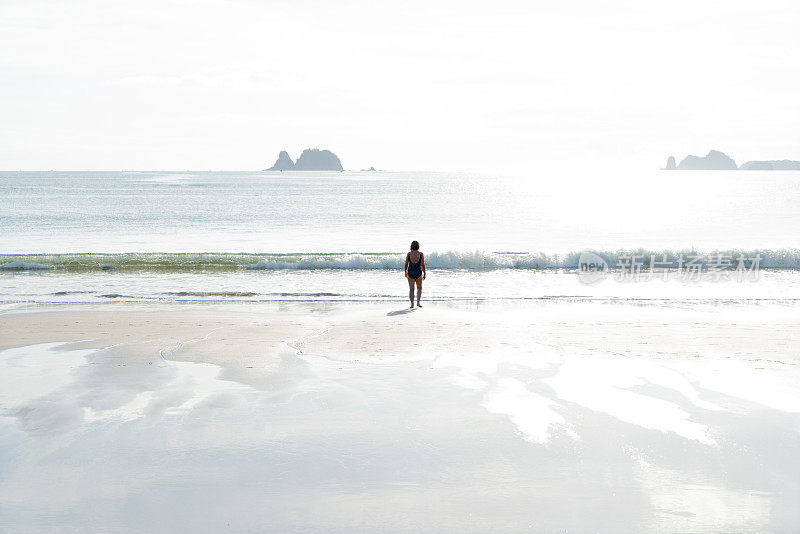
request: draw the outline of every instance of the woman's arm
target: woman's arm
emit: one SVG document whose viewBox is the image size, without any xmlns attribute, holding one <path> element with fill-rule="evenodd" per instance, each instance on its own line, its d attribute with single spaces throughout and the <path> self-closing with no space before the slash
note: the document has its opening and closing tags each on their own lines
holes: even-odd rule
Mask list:
<svg viewBox="0 0 800 534">
<path fill-rule="evenodd" d="M 409 265 L 410 253 L 407 253 L 407 255 L 405 261 L 404 270 L 404 274 L 406 278 L 408 277 L 407 273 L 408 265 Z"/>
<path fill-rule="evenodd" d="M 424 258 L 424 254 L 420 253 L 420 261 L 423 277 L 422 275 L 423 280 L 425 279 L 426 275 L 426 270 Z"/>
</svg>

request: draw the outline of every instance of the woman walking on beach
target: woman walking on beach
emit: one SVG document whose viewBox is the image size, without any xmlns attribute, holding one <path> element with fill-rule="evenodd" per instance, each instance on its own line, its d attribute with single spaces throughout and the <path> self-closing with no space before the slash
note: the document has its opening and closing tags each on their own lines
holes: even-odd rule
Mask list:
<svg viewBox="0 0 800 534">
<path fill-rule="evenodd" d="M 414 309 L 414 293 L 416 284 L 417 302 L 417 306 L 421 307 L 420 298 L 421 300 L 422 283 L 426 275 L 426 271 L 423 253 L 419 251 L 420 246 L 418 241 L 414 240 L 411 244 L 409 253 L 407 254 L 404 268 L 406 277 L 409 284 L 409 296 L 411 303 L 411 308 Z"/>
</svg>

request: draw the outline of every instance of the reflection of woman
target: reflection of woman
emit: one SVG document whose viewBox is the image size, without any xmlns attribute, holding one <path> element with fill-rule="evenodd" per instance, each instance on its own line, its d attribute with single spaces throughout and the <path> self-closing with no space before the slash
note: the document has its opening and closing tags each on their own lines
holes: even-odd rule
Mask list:
<svg viewBox="0 0 800 534">
<path fill-rule="evenodd" d="M 411 308 L 414 308 L 414 290 L 416 284 L 417 300 L 417 306 L 421 307 L 420 298 L 421 300 L 422 282 L 426 277 L 426 272 L 423 253 L 419 251 L 420 246 L 418 241 L 415 240 L 411 242 L 410 251 L 407 255 L 404 268 L 406 277 L 409 284 L 409 296 L 411 303 Z"/>
</svg>

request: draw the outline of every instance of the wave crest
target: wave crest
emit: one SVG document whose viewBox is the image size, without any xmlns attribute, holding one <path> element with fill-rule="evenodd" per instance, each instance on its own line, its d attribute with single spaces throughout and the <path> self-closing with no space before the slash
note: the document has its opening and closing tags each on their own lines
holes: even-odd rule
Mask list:
<svg viewBox="0 0 800 534">
<path fill-rule="evenodd" d="M 0 271 L 33 271 L 50 270 L 58 272 L 125 271 L 157 271 L 178 272 L 201 271 L 278 270 L 390 270 L 403 268 L 405 253 L 345 253 L 341 254 L 317 253 L 279 254 L 221 253 L 129 253 L 125 254 L 62 254 L 0 255 Z M 425 255 L 426 266 L 431 269 L 448 270 L 481 270 L 522 269 L 526 270 L 577 269 L 582 251 L 562 253 L 530 252 L 489 252 L 477 250 L 465 251 L 430 252 Z M 718 254 L 732 258 L 761 256 L 760 268 L 800 270 L 800 249 L 738 249 L 702 251 L 671 249 L 654 250 L 642 249 L 628 249 L 612 251 L 592 251 L 603 257 L 612 268 L 625 258 L 639 256 L 645 268 L 649 266 L 651 257 L 656 257 L 657 261 L 664 257 L 674 260 L 680 257 L 700 256 L 709 259 Z"/>
</svg>

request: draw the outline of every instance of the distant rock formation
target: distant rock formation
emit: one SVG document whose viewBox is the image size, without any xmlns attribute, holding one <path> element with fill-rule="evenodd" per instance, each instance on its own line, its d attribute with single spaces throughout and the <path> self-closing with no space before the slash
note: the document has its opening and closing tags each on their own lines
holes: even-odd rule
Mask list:
<svg viewBox="0 0 800 534">
<path fill-rule="evenodd" d="M 286 151 L 281 151 L 278 158 L 275 163 L 272 167 L 265 170 L 272 171 L 278 171 L 291 170 L 296 166 Z"/>
<path fill-rule="evenodd" d="M 368 169 L 362 169 L 363 172 L 376 172 L 376 168 L 375 170 L 374 166 L 372 166 Z"/>
<path fill-rule="evenodd" d="M 295 163 L 292 160 L 286 151 L 281 151 L 277 160 L 271 168 L 263 170 L 270 171 L 299 170 L 322 171 L 344 171 L 339 159 L 335 154 L 328 150 L 320 150 L 316 149 L 305 149 Z"/>
<path fill-rule="evenodd" d="M 715 150 L 710 150 L 708 154 L 704 157 L 699 157 L 694 155 L 690 155 L 683 159 L 676 167 L 679 170 L 737 170 L 737 166 L 734 160 L 725 154 Z"/>
<path fill-rule="evenodd" d="M 342 171 L 343 168 L 339 159 L 335 154 L 328 150 L 320 150 L 316 149 L 305 149 L 295 163 L 294 170 L 309 170 L 332 171 Z"/>
<path fill-rule="evenodd" d="M 667 161 L 665 170 L 754 170 L 761 171 L 800 170 L 800 161 L 784 160 L 749 161 L 738 167 L 733 159 L 720 151 L 712 150 L 704 157 L 690 155 L 685 158 L 676 166 L 674 157 L 670 156 Z"/>
<path fill-rule="evenodd" d="M 767 161 L 749 161 L 743 164 L 738 168 L 741 170 L 767 170 L 771 171 L 794 170 L 800 170 L 800 161 L 784 160 L 769 160 Z"/>
</svg>

